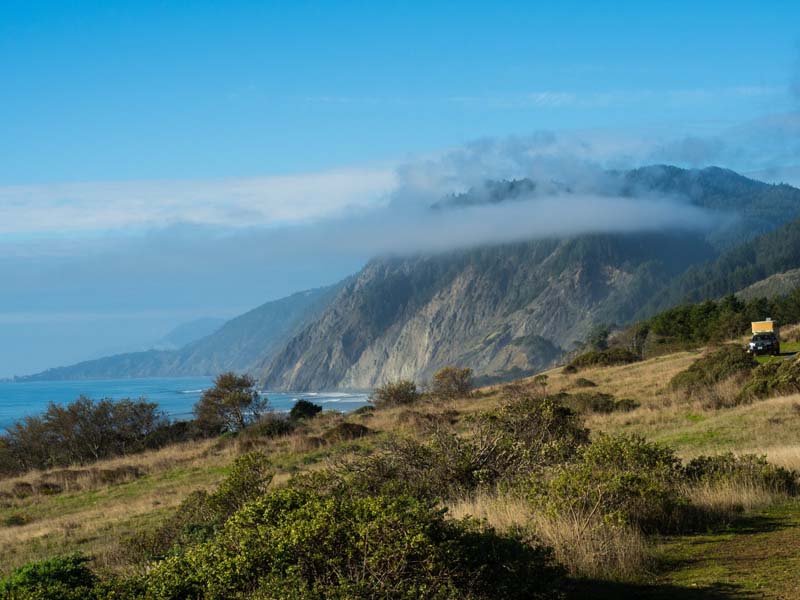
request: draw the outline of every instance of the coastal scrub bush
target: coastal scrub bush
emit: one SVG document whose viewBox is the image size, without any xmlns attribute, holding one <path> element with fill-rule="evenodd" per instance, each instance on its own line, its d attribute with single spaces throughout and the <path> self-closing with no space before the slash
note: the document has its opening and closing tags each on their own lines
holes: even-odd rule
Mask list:
<svg viewBox="0 0 800 600">
<path fill-rule="evenodd" d="M 774 492 L 789 494 L 795 494 L 798 490 L 798 474 L 785 468 L 769 463 L 765 457 L 752 454 L 735 455 L 731 452 L 712 456 L 699 456 L 689 461 L 684 468 L 685 477 L 691 483 L 717 483 L 722 482 L 738 485 L 755 485 Z"/>
<path fill-rule="evenodd" d="M 432 394 L 436 397 L 443 400 L 450 400 L 467 397 L 471 394 L 473 387 L 473 371 L 469 368 L 461 368 L 453 366 L 447 366 L 442 368 L 434 375 L 432 385 Z"/>
<path fill-rule="evenodd" d="M 469 494 L 479 488 L 513 484 L 534 473 L 572 457 L 581 445 L 588 443 L 588 431 L 577 414 L 561 404 L 557 397 L 536 395 L 528 385 L 505 386 L 504 406 L 498 410 L 481 413 L 467 420 L 467 432 L 460 436 L 444 423 L 431 429 L 425 441 L 394 439 L 386 443 L 376 455 L 356 460 L 346 467 L 349 488 L 368 494 L 404 492 L 419 498 L 451 499 Z"/>
<path fill-rule="evenodd" d="M 281 415 L 269 413 L 247 427 L 244 431 L 245 437 L 262 438 L 275 438 L 291 434 L 295 429 L 295 423 Z"/>
<path fill-rule="evenodd" d="M 741 377 L 749 375 L 758 365 L 757 361 L 742 347 L 735 345 L 724 345 L 699 358 L 686 369 L 673 377 L 670 382 L 671 388 L 694 392 L 708 389 L 724 380 L 734 377 Z"/>
<path fill-rule="evenodd" d="M 482 413 L 475 419 L 475 437 L 488 439 L 488 443 L 506 462 L 505 470 L 514 476 L 526 473 L 571 459 L 580 447 L 588 442 L 588 431 L 584 426 L 581 417 L 562 403 L 558 395 L 538 395 L 525 386 L 512 384 L 504 388 L 504 404 L 499 410 Z"/>
<path fill-rule="evenodd" d="M 330 443 L 336 443 L 358 439 L 368 435 L 373 432 L 367 427 L 361 424 L 344 421 L 327 430 L 322 436 L 324 440 Z"/>
<path fill-rule="evenodd" d="M 294 421 L 312 419 L 318 415 L 322 411 L 322 407 L 309 401 L 300 398 L 293 406 L 289 413 L 289 418 Z"/>
<path fill-rule="evenodd" d="M 800 359 L 793 358 L 780 362 L 771 362 L 760 365 L 752 371 L 750 379 L 744 384 L 739 396 L 744 400 L 774 396 L 794 394 L 800 392 Z"/>
<path fill-rule="evenodd" d="M 601 350 L 595 350 L 584 353 L 576 357 L 569 363 L 568 367 L 572 367 L 569 372 L 576 372 L 579 370 L 592 367 L 603 367 L 628 364 L 640 361 L 641 357 L 633 352 L 625 348 L 616 346 Z"/>
<path fill-rule="evenodd" d="M 376 408 L 381 408 L 412 404 L 416 402 L 421 396 L 416 385 L 412 380 L 400 380 L 389 382 L 376 388 L 372 393 L 371 400 Z"/>
<path fill-rule="evenodd" d="M 579 515 L 588 525 L 597 519 L 612 524 L 638 527 L 644 531 L 660 531 L 673 527 L 679 510 L 686 502 L 681 490 L 683 475 L 680 462 L 671 449 L 648 441 L 639 436 L 601 434 L 593 443 L 580 447 L 575 461 L 557 467 L 551 478 L 535 485 L 532 495 L 533 503 L 550 515 L 566 514 Z"/>
<path fill-rule="evenodd" d="M 371 404 L 367 404 L 369 405 L 362 406 L 350 413 L 355 416 L 364 417 L 371 417 L 375 410 L 375 406 Z"/>
<path fill-rule="evenodd" d="M 597 387 L 596 383 L 586 378 L 581 377 L 576 379 L 574 385 L 577 387 L 581 387 L 583 388 L 588 387 L 592 388 Z"/>
<path fill-rule="evenodd" d="M 170 556 L 150 570 L 146 577 L 147 597 L 154 599 L 255 597 L 260 598 L 472 598 L 554 598 L 560 571 L 552 565 L 548 551 L 500 535 L 471 521 L 448 521 L 433 504 L 405 496 L 379 497 L 326 496 L 308 491 L 288 488 L 273 492 L 239 510 L 214 538 L 180 555 Z"/>
<path fill-rule="evenodd" d="M 639 403 L 630 399 L 617 399 L 611 394 L 599 392 L 580 392 L 573 394 L 564 394 L 560 396 L 562 402 L 577 412 L 608 414 L 614 412 L 626 412 L 634 409 L 638 407 Z"/>
<path fill-rule="evenodd" d="M 94 589 L 97 579 L 86 564 L 90 559 L 80 554 L 73 554 L 43 561 L 30 563 L 13 571 L 8 577 L 0 580 L 0 598 L 7 598 L 17 600 L 86 600 L 94 598 Z"/>
<path fill-rule="evenodd" d="M 482 487 L 491 487 L 501 483 L 510 485 L 526 479 L 532 473 L 540 473 L 547 467 L 570 459 L 581 445 L 588 443 L 588 432 L 579 416 L 561 403 L 556 396 L 537 396 L 527 385 L 506 386 L 503 408 L 479 414 L 467 421 L 468 431 L 460 436 L 444 423 L 432 428 L 423 441 L 394 437 L 381 443 L 374 455 L 352 458 L 327 474 L 325 481 L 315 480 L 314 485 L 355 495 L 405 494 L 424 499 L 445 500 L 464 496 Z M 300 478 L 306 486 L 309 480 Z"/>
</svg>

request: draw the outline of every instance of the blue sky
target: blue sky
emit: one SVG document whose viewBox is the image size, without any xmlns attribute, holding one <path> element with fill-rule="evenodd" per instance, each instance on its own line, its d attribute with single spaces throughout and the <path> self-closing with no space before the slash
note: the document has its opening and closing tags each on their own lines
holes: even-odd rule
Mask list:
<svg viewBox="0 0 800 600">
<path fill-rule="evenodd" d="M 657 160 L 695 166 L 717 163 L 748 172 L 796 165 L 799 96 L 791 90 L 799 74 L 800 2 L 618 2 L 504 3 L 500 6 L 468 2 L 57 2 L 5 1 L 0 4 L 0 240 L 0 338 L 16 351 L 0 355 L 0 376 L 26 372 L 90 356 L 105 348 L 139 344 L 159 337 L 169 326 L 197 317 L 226 316 L 302 288 L 331 282 L 359 267 L 375 247 L 346 244 L 325 252 L 325 242 L 353 234 L 343 219 L 390 203 L 409 178 L 432 177 L 427 165 L 454 167 L 439 157 L 480 140 L 517 140 L 494 145 L 468 178 L 515 174 L 505 153 L 512 146 L 541 143 L 542 131 L 557 138 L 546 152 L 606 166 L 631 166 Z M 465 180 L 462 173 L 435 176 L 437 193 Z"/>
<path fill-rule="evenodd" d="M 745 119 L 779 103 L 775 95 L 736 93 L 736 89 L 785 89 L 796 55 L 800 6 L 795 2 L 613 2 L 507 3 L 489 8 L 486 3 L 288 2 L 27 2 L 4 1 L 0 13 L 0 72 L 3 82 L 0 184 L 86 180 L 221 177 L 319 170 L 431 151 L 482 136 L 505 135 L 539 129 L 614 127 L 693 127 Z M 615 95 L 605 101 L 598 94 Z"/>
</svg>

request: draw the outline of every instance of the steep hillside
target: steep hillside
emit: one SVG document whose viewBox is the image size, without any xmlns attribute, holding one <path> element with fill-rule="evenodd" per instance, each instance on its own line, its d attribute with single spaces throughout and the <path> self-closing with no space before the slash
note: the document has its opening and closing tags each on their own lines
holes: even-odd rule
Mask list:
<svg viewBox="0 0 800 600">
<path fill-rule="evenodd" d="M 723 253 L 713 260 L 693 267 L 673 282 L 667 290 L 656 298 L 641 312 L 645 315 L 649 315 L 681 302 L 694 302 L 738 292 L 749 286 L 774 275 L 786 272 L 800 267 L 800 219 L 784 224 L 775 230 L 744 243 Z"/>
<path fill-rule="evenodd" d="M 717 225 L 702 234 L 591 235 L 564 240 L 548 240 L 424 257 L 373 260 L 343 292 L 319 320 L 296 336 L 260 374 L 269 389 L 367 388 L 393 377 L 426 379 L 442 365 L 452 363 L 471 366 L 482 380 L 505 379 L 542 369 L 585 337 L 595 323 L 628 323 L 635 315 L 650 314 L 684 299 L 673 287 L 690 267 L 716 259 L 718 250 L 734 246 L 721 257 L 742 255 L 765 245 L 765 239 L 795 239 L 791 226 L 752 240 L 754 236 L 779 226 L 800 212 L 800 190 L 784 185 L 765 184 L 724 169 L 687 170 L 666 166 L 653 166 L 622 173 L 609 173 L 595 182 L 574 185 L 526 180 L 491 182 L 438 202 L 436 210 L 455 210 L 476 204 L 526 200 L 539 194 L 571 194 L 592 189 L 598 193 L 678 198 L 718 214 Z M 784 251 L 775 263 L 794 263 Z M 712 290 L 701 290 L 700 297 L 713 297 Z M 775 273 L 777 264 L 757 273 Z M 735 291 L 752 281 L 745 277 Z"/>
<path fill-rule="evenodd" d="M 800 268 L 774 274 L 749 286 L 735 294 L 744 301 L 752 300 L 758 298 L 771 298 L 788 294 L 800 286 Z"/>
<path fill-rule="evenodd" d="M 710 257 L 711 247 L 696 234 L 652 234 L 583 236 L 567 240 L 548 240 L 456 252 L 438 256 L 373 260 L 343 291 L 315 323 L 301 331 L 261 374 L 268 389 L 294 389 L 367 388 L 397 376 L 424 380 L 444 364 L 469 364 L 479 376 L 504 379 L 542 369 L 584 337 L 595 323 L 624 320 L 659 287 L 701 257 Z"/>
<path fill-rule="evenodd" d="M 84 362 L 71 366 L 55 368 L 21 379 L 30 380 L 95 379 L 110 378 L 197 375 L 215 375 L 226 370 L 251 371 L 268 362 L 289 338 L 318 316 L 343 285 L 338 285 L 301 292 L 263 305 L 227 322 L 213 333 L 174 351 L 154 350 L 122 354 Z"/>
</svg>

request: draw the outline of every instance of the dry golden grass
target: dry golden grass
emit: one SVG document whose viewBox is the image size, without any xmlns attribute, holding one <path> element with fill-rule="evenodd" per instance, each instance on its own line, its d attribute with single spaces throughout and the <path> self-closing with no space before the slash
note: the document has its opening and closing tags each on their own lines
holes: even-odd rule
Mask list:
<svg viewBox="0 0 800 600">
<path fill-rule="evenodd" d="M 531 525 L 537 537 L 547 545 L 553 548 L 556 559 L 573 575 L 595 579 L 635 581 L 641 579 L 646 573 L 651 560 L 650 550 L 647 539 L 635 528 L 609 524 L 579 515 L 560 515 L 556 517 L 536 513 L 532 520 Z"/>
<path fill-rule="evenodd" d="M 785 493 L 776 491 L 754 482 L 724 480 L 726 481 L 706 482 L 688 488 L 686 492 L 687 497 L 693 506 L 712 515 L 731 517 L 742 512 L 763 508 L 786 500 L 788 497 Z"/>
<path fill-rule="evenodd" d="M 730 408 L 714 409 L 707 406 L 704 399 L 697 401 L 665 402 L 661 405 L 644 406 L 628 413 L 614 413 L 607 415 L 591 415 L 587 417 L 587 425 L 594 431 L 637 433 L 652 440 L 668 444 L 674 447 L 681 456 L 690 457 L 703 453 L 714 453 L 730 451 L 741 452 L 747 448 L 760 448 L 761 452 L 769 454 L 768 449 L 792 447 L 798 443 L 797 431 L 800 426 L 800 413 L 797 408 L 800 396 L 786 396 L 751 403 Z"/>
<path fill-rule="evenodd" d="M 125 466 L 135 466 L 145 474 L 137 479 L 111 484 L 101 484 L 88 473 L 72 483 L 72 488 L 62 493 L 50 496 L 34 495 L 21 498 L 6 495 L 0 505 L 0 574 L 29 561 L 56 554 L 81 550 L 95 556 L 98 565 L 107 566 L 118 564 L 119 539 L 134 531 L 144 523 L 158 519 L 164 510 L 177 506 L 191 491 L 213 488 L 223 476 L 235 450 L 232 446 L 220 446 L 211 440 L 173 445 L 159 450 L 95 463 L 91 468 L 109 470 Z M 44 471 L 2 481 L 3 489 L 13 489 L 14 483 L 35 481 L 49 473 Z M 25 524 L 1 526 L 13 517 L 20 518 Z"/>
<path fill-rule="evenodd" d="M 138 478 L 133 475 L 125 478 L 124 473 L 126 469 L 136 470 L 141 475 L 150 475 L 173 469 L 179 466 L 199 466 L 207 464 L 209 453 L 213 450 L 215 455 L 230 455 L 232 451 L 214 447 L 218 445 L 212 440 L 201 440 L 171 445 L 160 449 L 102 460 L 86 466 L 76 466 L 68 468 L 57 468 L 46 470 L 33 470 L 19 476 L 0 479 L 0 495 L 13 495 L 14 488 L 20 484 L 30 484 L 35 491 L 39 482 L 55 482 L 62 486 L 64 492 L 71 493 L 105 488 L 110 485 L 99 476 L 102 472 L 117 471 L 123 474 L 115 483 L 125 483 Z"/>
<path fill-rule="evenodd" d="M 771 446 L 762 446 L 743 449 L 740 453 L 748 453 L 766 456 L 767 460 L 776 465 L 792 470 L 800 472 L 800 443 L 795 444 Z"/>
<path fill-rule="evenodd" d="M 512 531 L 526 527 L 530 522 L 532 515 L 529 504 L 523 499 L 510 495 L 483 491 L 472 496 L 455 501 L 448 505 L 448 513 L 452 518 L 459 519 L 469 516 L 486 521 L 491 526 L 501 532 Z"/>
<path fill-rule="evenodd" d="M 575 374 L 565 374 L 562 368 L 553 369 L 544 373 L 548 376 L 548 389 L 553 392 L 578 390 L 574 382 L 579 378 L 586 378 L 597 384 L 596 390 L 612 394 L 620 398 L 628 398 L 638 401 L 644 406 L 657 402 L 668 392 L 669 381 L 678 373 L 684 370 L 699 357 L 701 351 L 682 352 L 658 357 L 635 363 L 610 367 L 597 367 L 581 370 Z"/>
<path fill-rule="evenodd" d="M 650 550 L 646 538 L 634 528 L 609 525 L 595 520 L 583 518 L 579 515 L 565 515 L 553 517 L 532 511 L 530 504 L 520 497 L 489 491 L 482 491 L 473 496 L 454 501 L 448 505 L 448 514 L 453 518 L 473 517 L 483 520 L 500 532 L 527 532 L 548 546 L 552 547 L 556 558 L 573 575 L 590 578 L 601 578 L 619 580 L 633 580 L 642 577 L 650 561 Z"/>
</svg>

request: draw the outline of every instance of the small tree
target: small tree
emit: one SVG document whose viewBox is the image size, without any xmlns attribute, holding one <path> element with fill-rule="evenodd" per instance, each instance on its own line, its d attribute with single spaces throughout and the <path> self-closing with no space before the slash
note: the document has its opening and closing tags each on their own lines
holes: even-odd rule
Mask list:
<svg viewBox="0 0 800 600">
<path fill-rule="evenodd" d="M 411 404 L 417 401 L 420 396 L 416 385 L 413 381 L 407 380 L 399 380 L 387 383 L 374 389 L 371 399 L 375 406 L 379 408 L 402 405 Z"/>
<path fill-rule="evenodd" d="M 292 420 L 312 419 L 319 413 L 322 411 L 322 407 L 304 399 L 299 399 L 295 404 L 290 411 L 289 416 Z"/>
<path fill-rule="evenodd" d="M 433 395 L 441 399 L 455 399 L 469 396 L 473 387 L 473 373 L 471 368 L 460 368 L 452 366 L 446 366 L 439 370 L 434 376 L 432 389 Z"/>
<path fill-rule="evenodd" d="M 213 387 L 205 391 L 200 400 L 195 404 L 193 412 L 201 430 L 209 434 L 217 434 L 229 431 L 237 432 L 259 419 L 268 408 L 268 401 L 266 397 L 261 397 L 255 387 L 255 381 L 250 375 L 238 375 L 232 372 L 226 372 L 216 377 Z"/>
<path fill-rule="evenodd" d="M 608 340 L 610 335 L 610 328 L 606 325 L 596 325 L 590 332 L 587 339 L 587 343 L 591 350 L 601 351 L 607 349 L 609 346 Z"/>
</svg>

